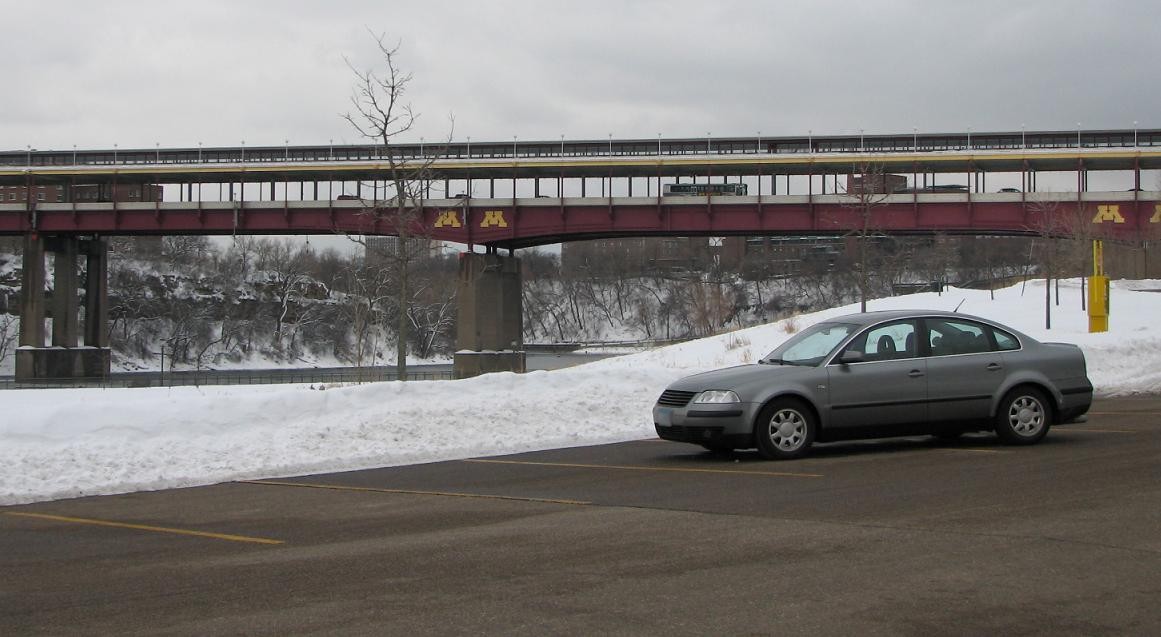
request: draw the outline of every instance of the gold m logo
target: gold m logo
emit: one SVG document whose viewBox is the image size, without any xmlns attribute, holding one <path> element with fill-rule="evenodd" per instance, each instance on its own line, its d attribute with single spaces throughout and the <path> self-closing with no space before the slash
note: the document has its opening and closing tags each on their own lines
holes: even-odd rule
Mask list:
<svg viewBox="0 0 1161 637">
<path fill-rule="evenodd" d="M 1154 215 L 1150 218 L 1150 223 L 1161 223 L 1161 204 L 1155 204 L 1155 210 Z"/>
<path fill-rule="evenodd" d="M 490 210 L 484 212 L 484 217 L 480 225 L 481 228 L 495 227 L 506 228 L 508 225 L 501 210 Z"/>
<path fill-rule="evenodd" d="M 1107 222 L 1124 223 L 1125 221 L 1119 210 L 1119 205 L 1097 205 L 1098 210 L 1091 223 L 1102 223 Z"/>
<path fill-rule="evenodd" d="M 453 227 L 457 228 L 461 227 L 461 223 L 455 210 L 447 210 L 442 212 L 436 220 L 434 224 L 435 228 L 449 227 Z"/>
</svg>

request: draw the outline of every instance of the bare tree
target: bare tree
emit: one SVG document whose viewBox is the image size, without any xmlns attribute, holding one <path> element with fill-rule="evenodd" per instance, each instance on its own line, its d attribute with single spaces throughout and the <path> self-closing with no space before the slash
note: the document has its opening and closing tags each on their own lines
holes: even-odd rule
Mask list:
<svg viewBox="0 0 1161 637">
<path fill-rule="evenodd" d="M 295 332 L 313 318 L 311 305 L 305 302 L 308 297 L 321 295 L 314 287 L 318 285 L 309 273 L 313 259 L 313 250 L 308 246 L 301 246 L 296 249 L 289 241 L 261 240 L 256 244 L 255 256 L 256 266 L 262 278 L 262 285 L 273 300 L 271 311 L 273 322 L 272 346 L 280 353 L 292 358 L 295 354 Z M 287 332 L 288 327 L 290 331 L 289 338 Z"/>
<path fill-rule="evenodd" d="M 889 185 L 891 175 L 886 175 L 881 164 L 859 160 L 852 167 L 852 171 L 849 176 L 845 194 L 847 201 L 844 205 L 857 213 L 858 227 L 844 235 L 857 237 L 856 283 L 859 294 L 861 312 L 866 312 L 869 284 L 868 241 L 873 237 L 882 234 L 873 227 L 873 214 L 875 209 L 883 205 L 893 190 Z"/>
<path fill-rule="evenodd" d="M 423 222 L 423 202 L 428 184 L 431 180 L 431 167 L 439 153 L 426 157 L 402 157 L 392 142 L 413 128 L 419 116 L 403 98 L 413 76 L 398 65 L 399 44 L 392 46 L 385 43 L 385 36 L 372 34 L 380 55 L 381 69 L 359 69 L 348 58 L 347 63 L 356 80 L 350 100 L 353 110 L 342 116 L 360 135 L 378 145 L 382 159 L 386 165 L 384 178 L 395 192 L 390 199 L 364 201 L 365 214 L 373 229 L 381 221 L 389 221 L 397 240 L 378 255 L 391 265 L 397 285 L 396 357 L 398 379 L 407 379 L 407 359 L 410 324 L 408 311 L 411 295 L 409 275 L 413 262 L 427 256 L 430 232 Z M 358 239 L 366 248 L 369 242 Z M 378 187 L 372 187 L 372 192 L 377 193 Z"/>
<path fill-rule="evenodd" d="M 0 364 L 14 352 L 12 347 L 15 343 L 17 338 L 17 323 L 15 317 L 6 313 L 0 315 Z"/>
<path fill-rule="evenodd" d="M 384 315 L 384 307 L 393 295 L 392 282 L 388 272 L 383 268 L 364 262 L 348 266 L 346 285 L 349 295 L 343 305 L 343 311 L 351 326 L 353 341 L 349 359 L 358 367 L 363 367 L 369 364 L 374 366 L 379 341 L 381 320 Z"/>
<path fill-rule="evenodd" d="M 1064 214 L 1061 202 L 1050 193 L 1046 192 L 1030 199 L 1028 205 L 1030 228 L 1035 230 L 1039 236 L 1040 248 L 1037 261 L 1045 280 L 1045 329 L 1051 329 L 1052 283 L 1065 256 L 1065 250 L 1062 250 L 1061 238 L 1070 236 L 1074 231 L 1073 215 Z"/>
</svg>

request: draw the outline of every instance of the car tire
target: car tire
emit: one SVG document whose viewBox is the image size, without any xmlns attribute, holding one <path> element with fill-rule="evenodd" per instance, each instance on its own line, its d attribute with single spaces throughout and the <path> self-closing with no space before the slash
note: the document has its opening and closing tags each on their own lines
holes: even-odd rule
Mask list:
<svg viewBox="0 0 1161 637">
<path fill-rule="evenodd" d="M 999 404 L 995 418 L 994 431 L 1002 443 L 1014 445 L 1028 445 L 1037 443 L 1046 435 L 1052 422 L 1053 407 L 1044 392 L 1034 387 L 1022 386 L 1009 391 Z"/>
<path fill-rule="evenodd" d="M 778 399 L 766 405 L 759 414 L 755 427 L 755 439 L 759 454 L 768 459 L 790 459 L 805 455 L 809 450 L 816 436 L 817 420 L 812 410 L 803 401 L 792 399 Z"/>
</svg>

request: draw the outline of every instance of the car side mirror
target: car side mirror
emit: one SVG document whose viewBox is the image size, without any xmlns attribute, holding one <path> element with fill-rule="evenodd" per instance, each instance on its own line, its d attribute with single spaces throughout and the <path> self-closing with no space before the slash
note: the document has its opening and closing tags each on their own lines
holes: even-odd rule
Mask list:
<svg viewBox="0 0 1161 637">
<path fill-rule="evenodd" d="M 847 350 L 840 356 L 839 363 L 845 364 L 861 362 L 865 361 L 864 352 L 857 350 Z"/>
</svg>

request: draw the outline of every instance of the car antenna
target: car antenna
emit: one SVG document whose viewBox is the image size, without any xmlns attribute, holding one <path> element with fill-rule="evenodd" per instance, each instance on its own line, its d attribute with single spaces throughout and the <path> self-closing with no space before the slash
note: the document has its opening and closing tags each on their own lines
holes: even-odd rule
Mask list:
<svg viewBox="0 0 1161 637">
<path fill-rule="evenodd" d="M 958 312 L 959 309 L 962 305 L 966 298 L 963 298 L 957 305 L 953 311 L 954 312 Z"/>
</svg>

